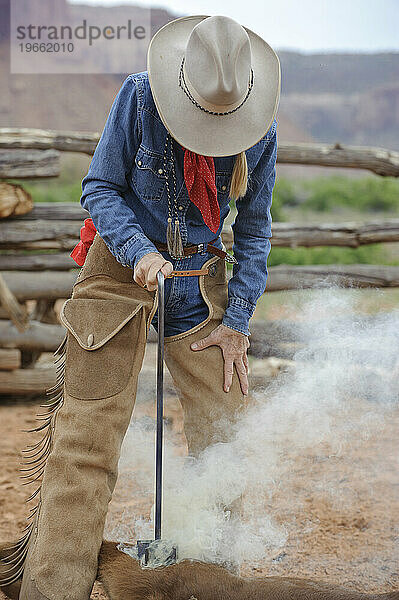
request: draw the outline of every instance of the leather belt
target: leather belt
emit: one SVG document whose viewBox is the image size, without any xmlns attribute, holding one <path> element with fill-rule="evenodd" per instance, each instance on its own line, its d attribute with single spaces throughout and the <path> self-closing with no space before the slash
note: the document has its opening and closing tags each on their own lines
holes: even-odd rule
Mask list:
<svg viewBox="0 0 399 600">
<path fill-rule="evenodd" d="M 212 245 L 212 241 L 213 242 L 217 241 L 218 237 L 205 244 L 203 243 L 194 245 L 184 246 L 183 249 L 184 256 L 190 255 L 202 252 L 209 252 L 222 258 L 227 262 L 232 263 L 237 263 L 238 261 L 231 255 L 217 247 Z M 162 243 L 155 240 L 151 240 L 158 250 L 167 251 L 167 245 Z M 174 258 L 183 258 L 183 256 L 174 256 L 170 255 Z"/>
<path fill-rule="evenodd" d="M 193 276 L 204 275 L 208 274 L 209 271 L 208 267 L 198 270 L 177 271 L 174 270 L 170 275 L 164 277 L 167 278 L 171 278 L 177 276 Z"/>
</svg>

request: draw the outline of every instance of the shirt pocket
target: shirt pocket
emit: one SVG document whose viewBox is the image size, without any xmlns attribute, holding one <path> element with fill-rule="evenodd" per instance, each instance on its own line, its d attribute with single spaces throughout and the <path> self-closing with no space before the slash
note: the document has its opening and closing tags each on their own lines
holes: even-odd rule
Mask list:
<svg viewBox="0 0 399 600">
<path fill-rule="evenodd" d="M 217 198 L 220 206 L 226 205 L 229 201 L 230 184 L 231 178 L 231 174 L 224 172 L 216 172 L 215 177 L 216 186 L 217 192 Z"/>
<path fill-rule="evenodd" d="M 167 176 L 170 172 L 171 168 L 170 162 L 167 162 L 165 170 L 164 158 L 139 146 L 131 173 L 131 185 L 138 197 L 144 200 L 157 202 L 161 200 L 166 191 L 166 180 Z"/>
</svg>

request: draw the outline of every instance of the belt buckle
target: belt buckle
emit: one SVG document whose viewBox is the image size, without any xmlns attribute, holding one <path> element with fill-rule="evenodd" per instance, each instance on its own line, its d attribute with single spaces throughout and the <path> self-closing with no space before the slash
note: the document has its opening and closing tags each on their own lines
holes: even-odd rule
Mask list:
<svg viewBox="0 0 399 600">
<path fill-rule="evenodd" d="M 197 253 L 200 253 L 201 255 L 205 255 L 207 252 L 205 248 L 205 244 L 203 243 L 199 243 L 201 244 L 197 244 Z"/>
</svg>

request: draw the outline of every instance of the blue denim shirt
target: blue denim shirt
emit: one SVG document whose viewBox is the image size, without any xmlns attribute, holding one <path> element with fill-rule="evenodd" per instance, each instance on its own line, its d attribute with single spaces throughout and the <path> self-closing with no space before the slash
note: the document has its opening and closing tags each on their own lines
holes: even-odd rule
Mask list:
<svg viewBox="0 0 399 600">
<path fill-rule="evenodd" d="M 81 204 L 89 213 L 95 226 L 111 252 L 121 264 L 132 268 L 146 253 L 158 251 L 151 239 L 165 243 L 168 212 L 166 174 L 170 175 L 170 189 L 173 190 L 172 163 L 168 159 L 165 172 L 163 152 L 167 131 L 161 120 L 155 105 L 146 71 L 128 75 L 123 83 L 113 103 L 87 173 L 82 182 Z M 237 214 L 232 227 L 234 236 L 233 253 L 238 262 L 233 267 L 233 273 L 228 283 L 228 305 L 223 318 L 225 325 L 249 335 L 249 321 L 255 309 L 257 301 L 265 289 L 267 277 L 267 259 L 270 251 L 272 194 L 276 173 L 275 167 L 277 152 L 277 123 L 275 119 L 269 130 L 261 140 L 246 151 L 249 176 L 247 194 L 236 202 Z M 220 207 L 220 226 L 215 235 L 205 224 L 198 208 L 190 201 L 184 179 L 183 165 L 184 149 L 176 143 L 176 181 L 177 201 L 183 245 L 205 243 L 220 236 L 224 221 L 229 212 L 229 187 L 235 156 L 214 157 L 217 196 Z M 219 247 L 223 247 L 220 239 Z"/>
</svg>

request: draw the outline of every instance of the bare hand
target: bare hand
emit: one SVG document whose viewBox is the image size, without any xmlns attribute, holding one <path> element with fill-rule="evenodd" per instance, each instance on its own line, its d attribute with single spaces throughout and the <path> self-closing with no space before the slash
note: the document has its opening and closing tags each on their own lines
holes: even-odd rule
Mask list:
<svg viewBox="0 0 399 600">
<path fill-rule="evenodd" d="M 191 349 L 197 351 L 212 345 L 217 345 L 222 349 L 224 361 L 224 391 L 228 392 L 232 383 L 234 363 L 237 370 L 242 391 L 244 395 L 248 395 L 248 363 L 247 350 L 250 345 L 248 336 L 232 329 L 222 324 L 220 324 L 207 336 L 191 344 Z"/>
<path fill-rule="evenodd" d="M 157 286 L 157 272 L 161 270 L 165 277 L 171 274 L 173 270 L 173 266 L 171 262 L 166 260 L 159 252 L 150 252 L 142 257 L 137 263 L 134 269 L 133 278 L 141 287 L 144 287 L 150 291 L 156 290 Z"/>
</svg>

